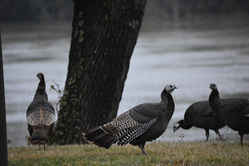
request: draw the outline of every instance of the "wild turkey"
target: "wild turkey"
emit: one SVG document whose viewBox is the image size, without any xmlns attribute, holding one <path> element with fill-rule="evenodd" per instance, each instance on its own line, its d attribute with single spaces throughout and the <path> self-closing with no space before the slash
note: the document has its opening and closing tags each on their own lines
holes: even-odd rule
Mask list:
<svg viewBox="0 0 249 166">
<path fill-rule="evenodd" d="M 220 121 L 214 116 L 212 108 L 210 106 L 208 101 L 200 101 L 195 103 L 194 103 L 190 106 L 187 109 L 184 115 L 184 119 L 181 120 L 177 122 L 177 124 L 173 127 L 173 131 L 175 132 L 180 128 L 186 129 L 190 129 L 191 127 L 195 127 L 204 129 L 205 131 L 206 137 L 206 141 L 208 141 L 209 137 L 209 129 L 214 130 L 221 140 L 223 140 L 223 139 L 218 130 L 226 125 Z"/>
<path fill-rule="evenodd" d="M 30 135 L 29 140 L 31 144 L 39 144 L 39 145 L 43 144 L 44 146 L 44 151 L 45 149 L 45 145 L 47 142 L 50 135 L 52 134 L 55 122 L 56 122 L 56 112 L 53 107 L 48 101 L 48 97 L 46 91 L 46 86 L 44 76 L 42 73 L 38 73 L 37 76 L 38 77 L 40 81 L 38 86 L 34 97 L 33 100 L 30 105 L 29 105 L 26 113 L 26 117 L 28 126 L 28 130 Z"/>
<path fill-rule="evenodd" d="M 84 135 L 88 140 L 101 147 L 109 148 L 112 144 L 116 143 L 119 145 L 123 145 L 127 144 L 138 145 L 141 150 L 143 154 L 146 154 L 144 147 L 147 141 L 151 141 L 156 139 L 162 135 L 166 129 L 169 122 L 173 114 L 175 106 L 173 98 L 170 93 L 176 89 L 176 85 L 167 85 L 161 93 L 161 99 L 160 103 L 146 103 L 138 105 L 132 108 L 126 112 L 122 114 L 112 121 L 101 126 L 95 128 L 89 131 Z"/>
<path fill-rule="evenodd" d="M 210 105 L 214 111 L 217 118 L 222 121 L 228 126 L 232 129 L 238 131 L 238 132 L 240 136 L 240 142 L 242 146 L 243 144 L 243 138 L 244 134 L 249 134 L 249 100 L 247 99 L 242 99 L 238 98 L 234 99 L 229 99 L 229 102 L 223 103 L 221 99 L 220 98 L 219 92 L 217 88 L 216 84 L 210 84 L 210 89 L 212 90 L 209 97 L 209 101 Z"/>
</svg>

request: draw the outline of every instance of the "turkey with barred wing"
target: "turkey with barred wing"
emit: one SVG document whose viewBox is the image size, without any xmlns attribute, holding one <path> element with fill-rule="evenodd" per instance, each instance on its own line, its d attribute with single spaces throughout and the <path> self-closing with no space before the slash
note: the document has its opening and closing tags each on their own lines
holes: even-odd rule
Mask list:
<svg viewBox="0 0 249 166">
<path fill-rule="evenodd" d="M 137 145 L 141 149 L 143 154 L 146 154 L 144 147 L 147 141 L 152 141 L 156 139 L 162 135 L 166 129 L 171 118 L 173 114 L 175 106 L 173 98 L 171 94 L 177 87 L 174 85 L 167 85 L 161 93 L 161 101 L 158 103 L 146 103 L 138 105 L 125 112 L 112 121 L 103 125 L 90 130 L 86 133 L 83 134 L 88 140 L 101 147 L 109 148 L 112 144 L 116 143 L 119 145 L 123 145 L 128 144 Z"/>
</svg>

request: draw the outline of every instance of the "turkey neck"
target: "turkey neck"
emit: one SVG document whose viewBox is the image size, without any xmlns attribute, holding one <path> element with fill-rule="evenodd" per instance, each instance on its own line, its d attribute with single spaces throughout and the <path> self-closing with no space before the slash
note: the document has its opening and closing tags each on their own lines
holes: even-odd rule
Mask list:
<svg viewBox="0 0 249 166">
<path fill-rule="evenodd" d="M 216 112 L 220 111 L 219 110 L 220 104 L 220 98 L 219 91 L 216 89 L 212 90 L 212 91 L 209 97 L 209 103 L 212 109 Z"/>
<path fill-rule="evenodd" d="M 48 100 L 47 94 L 46 91 L 46 86 L 44 77 L 43 76 L 40 80 L 40 81 L 37 88 L 36 93 L 34 97 L 34 99 L 39 99 L 37 100 L 42 99 Z"/>
<path fill-rule="evenodd" d="M 161 95 L 161 103 L 166 106 L 167 110 L 171 113 L 171 115 L 173 114 L 175 106 L 173 98 L 171 94 L 165 91 L 163 91 Z"/>
</svg>

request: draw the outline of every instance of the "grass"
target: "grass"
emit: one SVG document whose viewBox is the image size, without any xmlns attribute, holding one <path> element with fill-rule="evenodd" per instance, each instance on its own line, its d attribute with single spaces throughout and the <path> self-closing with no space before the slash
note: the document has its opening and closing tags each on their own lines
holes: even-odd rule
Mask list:
<svg viewBox="0 0 249 166">
<path fill-rule="evenodd" d="M 186 143 L 151 143 L 146 146 L 147 156 L 143 156 L 139 148 L 129 145 L 124 147 L 114 146 L 107 150 L 93 145 L 48 146 L 46 151 L 39 150 L 37 146 L 27 147 L 9 148 L 9 165 L 12 166 L 65 166 L 134 166 L 205 166 L 249 166 L 249 147 L 246 143 L 243 148 L 237 143 L 206 142 L 190 142 Z"/>
</svg>

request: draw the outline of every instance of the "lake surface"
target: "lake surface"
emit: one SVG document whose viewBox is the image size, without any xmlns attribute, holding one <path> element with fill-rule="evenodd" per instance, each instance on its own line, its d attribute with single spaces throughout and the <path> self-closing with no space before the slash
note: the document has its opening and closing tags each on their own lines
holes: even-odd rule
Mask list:
<svg viewBox="0 0 249 166">
<path fill-rule="evenodd" d="M 146 102 L 156 102 L 160 100 L 160 94 L 165 85 L 169 83 L 174 83 L 180 88 L 173 92 L 176 106 L 175 112 L 168 128 L 165 133 L 159 140 L 166 141 L 205 141 L 205 134 L 204 130 L 193 128 L 189 130 L 179 130 L 173 135 L 172 127 L 176 121 L 183 117 L 185 111 L 190 104 L 200 100 L 207 100 L 210 92 L 208 87 L 210 83 L 216 83 L 221 93 L 221 97 L 240 97 L 249 98 L 249 25 L 248 21 L 232 21 L 215 20 L 217 21 L 177 23 L 165 25 L 158 30 L 153 30 L 141 32 L 131 60 L 131 63 L 121 103 L 118 112 L 119 114 L 129 109 L 138 104 Z M 4 66 L 7 112 L 7 125 L 8 139 L 12 141 L 8 146 L 22 146 L 26 145 L 26 141 L 25 136 L 28 135 L 25 114 L 27 107 L 32 100 L 38 83 L 36 75 L 39 71 L 45 73 L 45 78 L 47 82 L 47 91 L 51 102 L 55 104 L 58 99 L 57 94 L 48 87 L 53 84 L 58 83 L 62 89 L 66 79 L 68 59 L 70 44 L 71 23 L 63 23 L 43 25 L 32 24 L 12 25 L 11 24 L 3 26 L 3 44 Z M 220 130 L 226 139 L 231 137 L 238 141 L 239 135 L 227 128 Z M 210 136 L 211 140 L 217 140 L 215 135 L 212 131 Z"/>
</svg>

